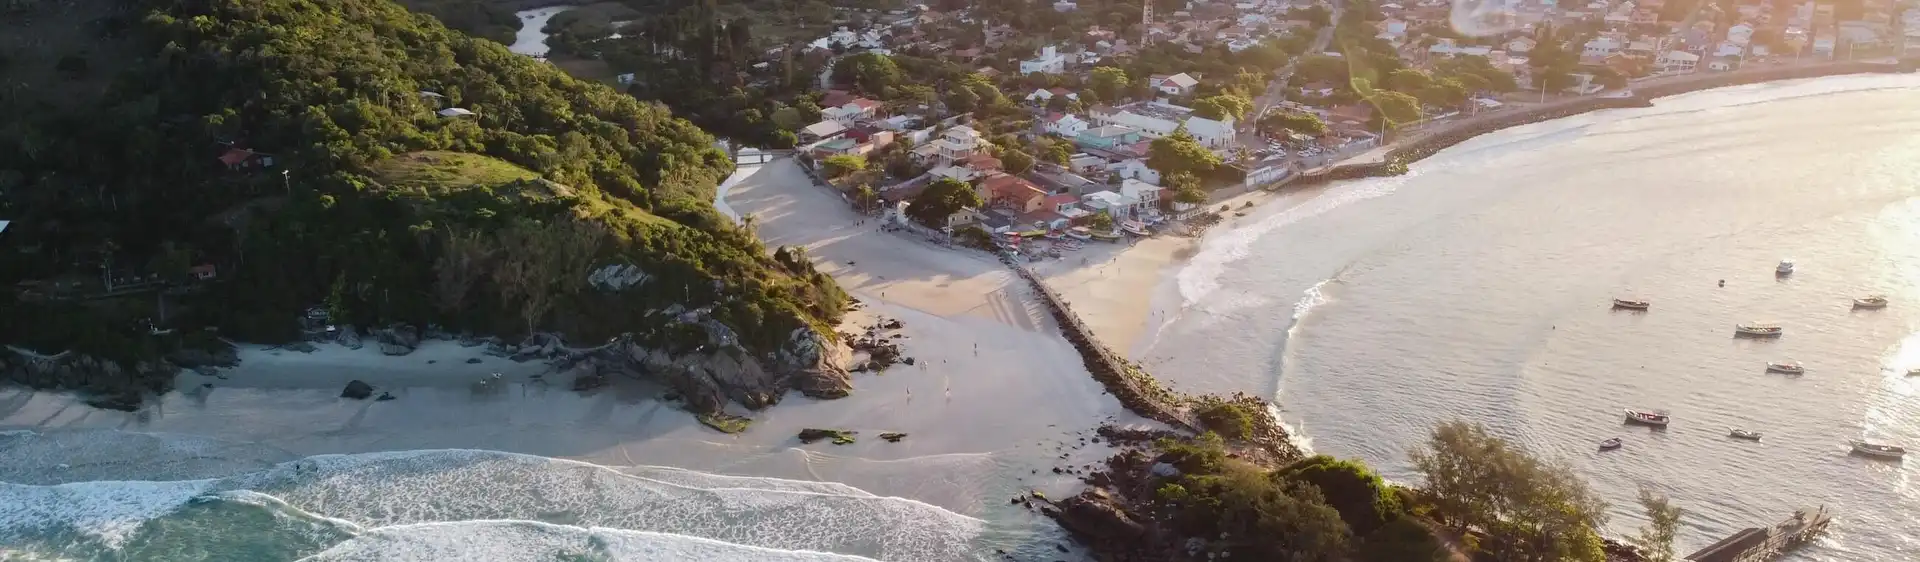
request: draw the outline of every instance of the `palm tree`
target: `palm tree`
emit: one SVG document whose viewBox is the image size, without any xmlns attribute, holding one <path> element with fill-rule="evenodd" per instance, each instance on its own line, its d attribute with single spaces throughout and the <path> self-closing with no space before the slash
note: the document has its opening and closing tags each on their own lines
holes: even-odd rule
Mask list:
<svg viewBox="0 0 1920 562">
<path fill-rule="evenodd" d="M 757 232 L 756 228 L 757 216 L 755 213 L 748 213 L 741 216 L 742 226 L 748 233 L 757 237 Z"/>
</svg>

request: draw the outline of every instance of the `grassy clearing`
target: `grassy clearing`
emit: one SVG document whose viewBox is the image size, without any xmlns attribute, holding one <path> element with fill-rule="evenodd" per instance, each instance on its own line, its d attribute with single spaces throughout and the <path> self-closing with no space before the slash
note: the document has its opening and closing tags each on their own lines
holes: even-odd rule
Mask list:
<svg viewBox="0 0 1920 562">
<path fill-rule="evenodd" d="M 371 166 L 374 177 L 389 189 L 420 192 L 426 195 L 436 196 L 478 187 L 493 187 L 513 182 L 539 179 L 539 174 L 500 159 L 478 154 L 438 151 L 422 151 L 399 155 Z M 558 194 L 544 194 L 549 198 Z"/>
</svg>

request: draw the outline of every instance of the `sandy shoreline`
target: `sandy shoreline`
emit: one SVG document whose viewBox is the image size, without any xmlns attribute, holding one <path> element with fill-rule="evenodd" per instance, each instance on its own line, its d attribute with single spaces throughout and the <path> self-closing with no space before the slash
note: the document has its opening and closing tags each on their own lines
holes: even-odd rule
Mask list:
<svg viewBox="0 0 1920 562">
<path fill-rule="evenodd" d="M 1005 500 L 1027 488 L 1063 493 L 1078 486 L 1074 477 L 1051 474 L 1049 467 L 1098 462 L 1105 448 L 1075 446 L 1104 420 L 1146 424 L 1104 393 L 1016 276 L 986 255 L 951 251 L 873 228 L 826 190 L 813 186 L 797 165 L 783 159 L 740 178 L 725 195 L 731 208 L 754 215 L 768 246 L 801 245 L 872 313 L 903 321 L 904 354 L 917 360 L 879 374 L 856 374 L 851 397 L 823 402 L 791 393 L 778 405 L 750 415 L 755 425 L 742 435 L 723 434 L 705 427 L 643 385 L 624 384 L 585 394 L 567 390 L 565 380 L 535 381 L 549 367 L 541 361 L 518 363 L 448 341 L 428 341 L 409 356 L 385 357 L 373 345 L 356 351 L 329 344 L 312 353 L 248 345 L 241 366 L 214 377 L 185 373 L 177 390 L 137 413 L 90 409 L 68 395 L 11 388 L 0 391 L 0 430 L 115 430 L 186 435 L 273 447 L 294 455 L 456 448 L 497 450 L 621 466 L 666 466 L 734 475 L 841 482 L 879 495 L 913 498 L 967 515 L 1024 517 Z M 860 441 L 849 446 L 801 445 L 793 435 L 806 426 L 859 430 Z M 351 400 L 337 397 L 347 380 L 361 379 L 396 397 L 393 401 Z M 890 430 L 910 434 L 901 443 L 887 443 L 875 437 Z M 473 383 L 498 371 L 508 383 L 483 387 Z"/>
</svg>

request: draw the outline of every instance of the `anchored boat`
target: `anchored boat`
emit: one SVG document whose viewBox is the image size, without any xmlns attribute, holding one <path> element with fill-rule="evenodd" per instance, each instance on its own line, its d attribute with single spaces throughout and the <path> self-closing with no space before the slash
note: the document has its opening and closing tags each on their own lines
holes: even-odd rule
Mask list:
<svg viewBox="0 0 1920 562">
<path fill-rule="evenodd" d="M 1614 308 L 1632 310 L 1647 310 L 1651 307 L 1649 301 L 1629 299 L 1614 298 L 1612 301 Z"/>
<path fill-rule="evenodd" d="M 1852 440 L 1851 443 L 1853 452 L 1868 456 L 1889 459 L 1902 459 L 1906 451 L 1904 447 L 1893 445 L 1869 443 L 1861 440 Z"/>
<path fill-rule="evenodd" d="M 1795 270 L 1795 265 L 1793 261 L 1789 259 L 1785 259 L 1780 261 L 1776 268 L 1776 275 L 1791 275 Z"/>
<path fill-rule="evenodd" d="M 1622 446 L 1622 441 L 1617 437 L 1615 438 L 1611 438 L 1601 441 L 1598 448 L 1602 451 L 1608 451 L 1617 449 Z"/>
<path fill-rule="evenodd" d="M 1640 411 L 1628 409 L 1625 411 L 1627 423 L 1631 423 L 1664 428 L 1669 424 L 1670 418 L 1667 414 L 1658 412 Z"/>
<path fill-rule="evenodd" d="M 1759 441 L 1762 437 L 1760 433 L 1737 428 L 1730 428 L 1729 437 L 1745 440 L 1755 441 Z"/>
<path fill-rule="evenodd" d="M 1804 374 L 1804 368 L 1800 363 L 1792 361 L 1787 361 L 1783 362 L 1769 362 L 1766 369 L 1769 372 L 1796 375 Z"/>
<path fill-rule="evenodd" d="M 1783 331 L 1782 327 L 1774 324 L 1756 323 L 1740 324 L 1736 325 L 1736 333 L 1739 335 L 1757 337 L 1776 337 L 1782 335 Z"/>
<path fill-rule="evenodd" d="M 1853 308 L 1860 309 L 1878 309 L 1885 308 L 1889 302 L 1886 296 L 1880 295 L 1872 295 L 1853 299 Z"/>
</svg>

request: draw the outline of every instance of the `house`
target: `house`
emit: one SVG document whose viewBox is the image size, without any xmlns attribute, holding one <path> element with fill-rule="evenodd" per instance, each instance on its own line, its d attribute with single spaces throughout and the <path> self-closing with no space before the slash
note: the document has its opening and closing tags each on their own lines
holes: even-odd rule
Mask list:
<svg viewBox="0 0 1920 562">
<path fill-rule="evenodd" d="M 1161 176 L 1158 171 L 1148 166 L 1144 159 L 1136 158 L 1130 158 L 1122 161 L 1112 163 L 1107 166 L 1109 172 L 1123 179 L 1134 179 L 1157 185 L 1161 184 Z"/>
<path fill-rule="evenodd" d="M 1046 74 L 1059 74 L 1065 71 L 1065 56 L 1057 51 L 1054 46 L 1045 46 L 1039 56 L 1033 59 L 1024 60 L 1019 63 L 1021 74 L 1028 74 L 1039 73 Z"/>
<path fill-rule="evenodd" d="M 985 144 L 980 134 L 969 126 L 961 125 L 947 129 L 940 137 L 913 149 L 915 157 L 923 161 L 937 162 L 943 165 L 971 157 Z"/>
<path fill-rule="evenodd" d="M 1820 56 L 1824 56 L 1831 57 L 1835 51 L 1835 39 L 1830 36 L 1818 36 L 1813 41 L 1813 54 Z"/>
<path fill-rule="evenodd" d="M 1231 147 L 1234 143 L 1236 136 L 1233 119 L 1217 120 L 1208 119 L 1196 116 L 1188 118 L 1184 124 L 1186 131 L 1196 139 L 1200 144 L 1209 148 L 1222 149 Z"/>
<path fill-rule="evenodd" d="M 1053 8 L 1056 12 L 1069 12 L 1076 11 L 1078 7 L 1076 2 L 1064 0 L 1057 1 L 1052 4 Z"/>
<path fill-rule="evenodd" d="M 468 109 L 460 108 L 447 108 L 438 111 L 437 114 L 443 118 L 458 118 L 471 117 L 477 115 Z"/>
<path fill-rule="evenodd" d="M 1045 129 L 1048 133 L 1071 138 L 1080 134 L 1089 128 L 1089 123 L 1072 114 L 1056 113 L 1046 119 Z"/>
<path fill-rule="evenodd" d="M 804 142 L 811 142 L 831 138 L 843 134 L 848 128 L 844 125 L 834 120 L 824 120 L 805 127 L 800 131 L 798 137 Z"/>
<path fill-rule="evenodd" d="M 1047 196 L 1042 202 L 1043 209 L 1059 215 L 1069 221 L 1077 220 L 1092 214 L 1080 206 L 1080 196 L 1068 193 Z"/>
<path fill-rule="evenodd" d="M 982 200 L 988 202 L 991 207 L 1013 210 L 1017 215 L 1045 210 L 1044 203 L 1049 194 L 1034 183 L 1018 176 L 1003 174 L 995 174 L 986 177 L 978 186 Z"/>
<path fill-rule="evenodd" d="M 1214 148 L 1223 148 L 1231 145 L 1233 140 L 1233 120 L 1217 121 L 1189 115 L 1194 111 L 1190 108 L 1159 102 L 1141 102 L 1118 107 L 1099 106 L 1090 110 L 1091 121 L 1096 125 L 1122 125 L 1139 130 L 1142 137 L 1150 139 L 1166 136 L 1184 127 L 1187 131 L 1204 145 Z"/>
<path fill-rule="evenodd" d="M 1138 130 L 1124 125 L 1106 125 L 1095 128 L 1085 129 L 1074 136 L 1074 142 L 1078 145 L 1084 147 L 1105 150 L 1113 150 L 1121 146 L 1129 145 L 1140 142 L 1142 137 Z"/>
<path fill-rule="evenodd" d="M 1584 58 L 1603 59 L 1607 56 L 1619 52 L 1623 47 L 1620 41 L 1610 37 L 1599 37 L 1589 41 L 1584 45 L 1582 53 Z"/>
<path fill-rule="evenodd" d="M 1062 87 L 1057 87 L 1049 89 L 1037 89 L 1026 97 L 1028 101 L 1035 102 L 1044 105 L 1051 101 L 1054 97 L 1064 97 L 1071 100 L 1079 100 L 1078 95 Z"/>
<path fill-rule="evenodd" d="M 1302 97 L 1320 97 L 1329 96 L 1334 93 L 1334 87 L 1329 83 L 1315 81 L 1303 85 L 1299 88 L 1299 92 Z"/>
<path fill-rule="evenodd" d="M 1730 26 L 1726 31 L 1726 41 L 1737 45 L 1744 46 L 1750 43 L 1753 34 L 1755 30 L 1752 26 L 1743 23 Z"/>
<path fill-rule="evenodd" d="M 1736 64 L 1731 57 L 1722 56 L 1713 58 L 1708 64 L 1708 70 L 1717 72 L 1721 72 L 1733 70 Z"/>
<path fill-rule="evenodd" d="M 191 276 L 197 280 L 206 281 L 215 279 L 217 271 L 215 266 L 211 264 L 201 264 L 192 267 L 189 271 Z"/>
<path fill-rule="evenodd" d="M 238 170 L 269 167 L 273 165 L 275 159 L 270 155 L 240 148 L 230 147 L 217 158 L 220 163 L 230 170 Z"/>
<path fill-rule="evenodd" d="M 1520 37 L 1507 42 L 1504 46 L 1507 51 L 1513 53 L 1526 53 L 1536 46 L 1537 42 L 1534 39 L 1526 37 Z"/>
<path fill-rule="evenodd" d="M 1404 40 L 1408 29 L 1408 25 L 1406 21 L 1390 17 L 1375 24 L 1376 28 L 1380 31 L 1379 38 L 1394 42 L 1398 42 Z"/>
<path fill-rule="evenodd" d="M 1163 191 L 1163 187 L 1135 179 L 1124 179 L 1121 184 L 1119 192 L 1122 196 L 1136 200 L 1144 208 L 1151 208 L 1156 207 Z"/>
<path fill-rule="evenodd" d="M 1081 206 L 1092 213 L 1105 214 L 1115 221 L 1129 220 L 1133 218 L 1134 212 L 1139 206 L 1138 200 L 1125 197 L 1112 191 L 1099 191 L 1081 196 Z"/>
<path fill-rule="evenodd" d="M 1192 93 L 1193 89 L 1198 84 L 1198 80 L 1186 73 L 1181 73 L 1170 76 L 1158 75 L 1150 76 L 1149 83 L 1154 89 L 1168 96 L 1184 96 Z"/>
<path fill-rule="evenodd" d="M 1108 163 L 1107 159 L 1084 153 L 1076 153 L 1071 156 L 1069 160 L 1069 167 L 1076 172 L 1091 172 L 1103 169 Z"/>
<path fill-rule="evenodd" d="M 880 102 L 862 97 L 859 97 L 839 106 L 829 107 L 821 112 L 822 118 L 838 122 L 844 125 L 850 125 L 856 122 L 874 118 L 883 106 Z"/>
<path fill-rule="evenodd" d="M 1700 55 L 1678 50 L 1664 52 L 1657 60 L 1656 64 L 1662 73 L 1674 74 L 1694 72 L 1700 59 Z"/>
<path fill-rule="evenodd" d="M 629 85 L 634 83 L 637 79 L 637 74 L 633 73 L 625 73 L 616 75 L 616 82 L 623 85 Z"/>
</svg>

